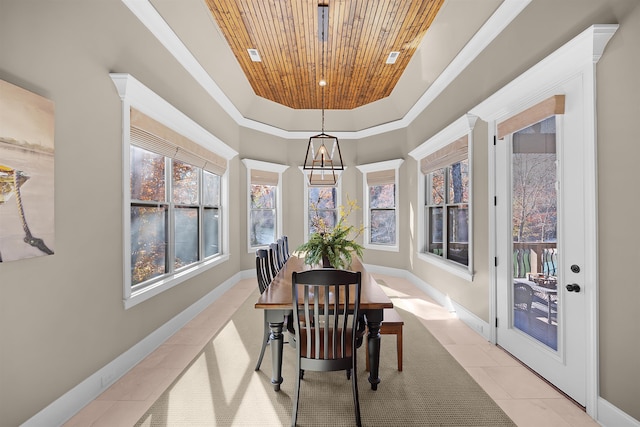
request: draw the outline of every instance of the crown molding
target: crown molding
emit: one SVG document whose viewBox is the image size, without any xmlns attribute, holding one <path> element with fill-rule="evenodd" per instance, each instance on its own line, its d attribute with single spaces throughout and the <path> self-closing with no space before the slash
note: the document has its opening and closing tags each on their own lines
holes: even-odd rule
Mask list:
<svg viewBox="0 0 640 427">
<path fill-rule="evenodd" d="M 494 13 L 453 60 L 430 86 L 403 118 L 390 122 L 360 130 L 352 131 L 332 132 L 338 139 L 360 139 L 408 127 L 433 101 L 522 11 L 532 0 L 505 0 Z M 156 10 L 149 0 L 121 0 L 131 11 L 149 30 L 160 42 L 239 126 L 286 139 L 307 139 L 312 131 L 291 131 L 246 118 L 241 113 L 211 77 Z"/>
</svg>

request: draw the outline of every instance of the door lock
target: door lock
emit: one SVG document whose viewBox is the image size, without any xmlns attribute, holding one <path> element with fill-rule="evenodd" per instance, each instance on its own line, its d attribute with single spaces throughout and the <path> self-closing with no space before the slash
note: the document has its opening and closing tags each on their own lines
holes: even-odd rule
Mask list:
<svg viewBox="0 0 640 427">
<path fill-rule="evenodd" d="M 580 292 L 581 287 L 577 284 L 567 284 L 566 287 L 567 291 L 572 292 L 576 292 L 576 293 Z"/>
</svg>

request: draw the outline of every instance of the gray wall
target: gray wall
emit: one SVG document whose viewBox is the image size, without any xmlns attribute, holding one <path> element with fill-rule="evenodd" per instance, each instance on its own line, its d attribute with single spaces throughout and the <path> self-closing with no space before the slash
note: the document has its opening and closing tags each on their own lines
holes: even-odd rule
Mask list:
<svg viewBox="0 0 640 427">
<path fill-rule="evenodd" d="M 295 246 L 303 240 L 302 178 L 299 169 L 307 141 L 287 141 L 238 127 L 119 1 L 77 1 L 0 0 L 0 78 L 53 100 L 56 108 L 55 199 L 56 255 L 0 264 L 0 418 L 8 425 L 21 424 L 230 277 L 253 266 L 252 256 L 246 250 L 246 172 L 241 157 L 290 165 L 284 175 L 285 231 Z M 344 176 L 343 193 L 362 201 L 362 177 L 355 165 L 404 157 L 401 173 L 401 251 L 396 254 L 365 252 L 365 263 L 409 270 L 487 322 L 489 298 L 487 239 L 488 210 L 487 123 L 478 122 L 474 132 L 474 228 L 476 276 L 471 284 L 416 259 L 409 233 L 409 207 L 417 204 L 416 162 L 406 154 L 593 23 L 621 25 L 597 66 L 600 295 L 600 396 L 628 414 L 640 420 L 637 398 L 640 394 L 640 323 L 633 317 L 640 299 L 640 283 L 633 267 L 640 259 L 640 228 L 633 222 L 640 207 L 634 172 L 640 153 L 635 122 L 640 115 L 640 85 L 636 70 L 640 69 L 640 4 L 635 0 L 535 0 L 408 128 L 358 141 L 345 141 L 341 144 L 348 169 Z M 122 222 L 121 103 L 108 72 L 128 72 L 241 154 L 230 162 L 231 254 L 230 261 L 126 311 L 122 302 Z"/>
</svg>

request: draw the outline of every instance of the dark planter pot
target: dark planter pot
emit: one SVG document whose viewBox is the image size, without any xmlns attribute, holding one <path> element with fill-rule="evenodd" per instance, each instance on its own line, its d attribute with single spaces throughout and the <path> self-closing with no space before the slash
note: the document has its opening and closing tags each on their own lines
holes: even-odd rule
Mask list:
<svg viewBox="0 0 640 427">
<path fill-rule="evenodd" d="M 322 259 L 322 267 L 325 268 L 332 268 L 332 266 L 328 257 L 327 256 L 323 256 Z"/>
</svg>

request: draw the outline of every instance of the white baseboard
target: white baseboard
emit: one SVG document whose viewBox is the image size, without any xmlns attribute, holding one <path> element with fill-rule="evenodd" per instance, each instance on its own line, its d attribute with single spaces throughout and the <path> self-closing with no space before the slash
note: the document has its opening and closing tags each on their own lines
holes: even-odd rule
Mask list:
<svg viewBox="0 0 640 427">
<path fill-rule="evenodd" d="M 60 426 L 98 396 L 179 330 L 239 281 L 245 278 L 255 277 L 255 270 L 251 276 L 251 271 L 244 271 L 236 274 L 227 280 L 143 339 L 132 347 L 59 398 L 21 425 L 21 427 L 43 427 Z"/>
<path fill-rule="evenodd" d="M 21 425 L 21 427 L 43 427 L 60 426 L 98 396 L 206 308 L 240 280 L 255 277 L 255 271 L 251 269 L 239 272 L 221 284 L 209 293 L 139 342 L 131 348 L 82 382 Z M 476 316 L 441 292 L 407 270 L 384 267 L 366 264 L 366 268 L 370 272 L 403 278 L 411 282 L 442 306 L 454 313 L 466 324 L 489 341 L 489 324 Z M 598 398 L 597 421 L 604 427 L 640 427 L 640 422 L 619 409 L 604 399 Z"/>
<path fill-rule="evenodd" d="M 599 397 L 597 404 L 598 408 L 597 421 L 604 427 L 640 427 L 640 421 L 637 420 L 613 405 L 604 399 Z"/>
</svg>

